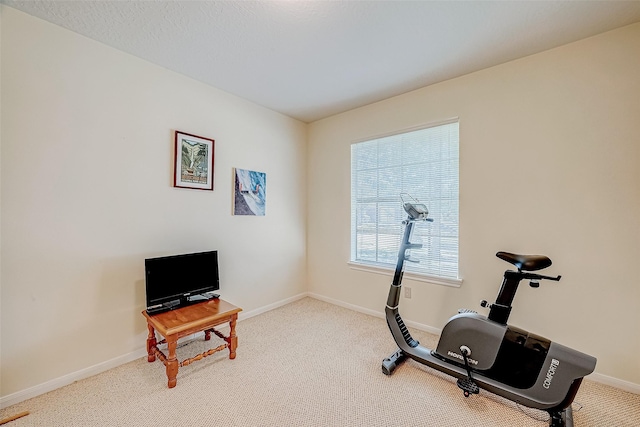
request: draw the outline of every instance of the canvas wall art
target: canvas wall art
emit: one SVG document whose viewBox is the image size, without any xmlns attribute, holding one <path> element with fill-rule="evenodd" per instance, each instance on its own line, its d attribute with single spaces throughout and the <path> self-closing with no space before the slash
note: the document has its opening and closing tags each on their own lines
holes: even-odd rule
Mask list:
<svg viewBox="0 0 640 427">
<path fill-rule="evenodd" d="M 213 180 L 214 172 L 213 168 L 214 152 L 214 140 L 177 131 L 175 133 L 175 145 L 174 182 L 174 187 L 190 188 L 208 190 L 213 190 Z"/>
<path fill-rule="evenodd" d="M 266 173 L 234 168 L 235 181 L 235 185 L 233 211 L 233 215 L 243 215 L 264 216 L 266 211 Z"/>
</svg>

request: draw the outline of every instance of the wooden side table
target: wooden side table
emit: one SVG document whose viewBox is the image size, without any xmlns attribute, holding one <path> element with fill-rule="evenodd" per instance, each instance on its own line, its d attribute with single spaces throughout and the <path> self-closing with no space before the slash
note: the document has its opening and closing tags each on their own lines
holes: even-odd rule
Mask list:
<svg viewBox="0 0 640 427">
<path fill-rule="evenodd" d="M 141 313 L 146 319 L 149 332 L 147 342 L 148 362 L 154 362 L 157 356 L 166 367 L 166 373 L 168 380 L 168 388 L 176 387 L 178 369 L 217 352 L 229 348 L 229 359 L 234 359 L 236 355 L 237 341 L 235 330 L 238 313 L 243 310 L 221 299 L 214 299 L 173 310 L 153 315 L 148 314 L 146 310 Z M 179 363 L 176 357 L 177 341 L 182 338 L 201 331 L 205 331 L 205 340 L 209 340 L 212 332 L 219 337 L 223 339 L 226 343 Z M 215 326 L 229 322 L 230 328 L 230 333 L 227 337 L 213 328 Z M 167 343 L 168 357 L 156 346 Z M 156 340 L 156 331 L 165 338 L 161 342 Z"/>
</svg>

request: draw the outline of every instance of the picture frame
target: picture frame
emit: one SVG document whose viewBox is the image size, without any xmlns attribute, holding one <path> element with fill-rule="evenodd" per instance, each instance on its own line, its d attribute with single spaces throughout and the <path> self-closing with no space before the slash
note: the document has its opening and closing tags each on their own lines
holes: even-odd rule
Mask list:
<svg viewBox="0 0 640 427">
<path fill-rule="evenodd" d="M 233 168 L 234 182 L 233 215 L 266 216 L 266 173 L 245 169 Z"/>
<path fill-rule="evenodd" d="M 174 165 L 174 187 L 207 190 L 213 191 L 214 187 L 214 157 L 215 141 L 212 139 L 175 130 L 174 148 L 175 152 Z"/>
</svg>

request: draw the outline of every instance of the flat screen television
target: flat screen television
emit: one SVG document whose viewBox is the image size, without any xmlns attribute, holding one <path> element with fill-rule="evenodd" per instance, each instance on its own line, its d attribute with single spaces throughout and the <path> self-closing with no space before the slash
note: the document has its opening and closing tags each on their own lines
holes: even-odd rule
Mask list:
<svg viewBox="0 0 640 427">
<path fill-rule="evenodd" d="M 184 254 L 145 259 L 146 301 L 148 314 L 158 313 L 193 303 L 219 297 L 212 292 L 219 290 L 219 280 L 218 255 L 217 251 L 204 252 Z"/>
</svg>

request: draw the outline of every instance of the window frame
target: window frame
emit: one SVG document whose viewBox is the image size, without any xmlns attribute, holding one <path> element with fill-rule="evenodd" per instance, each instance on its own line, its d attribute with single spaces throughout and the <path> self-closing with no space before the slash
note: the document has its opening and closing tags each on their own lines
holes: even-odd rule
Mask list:
<svg viewBox="0 0 640 427">
<path fill-rule="evenodd" d="M 457 212 L 458 216 L 457 221 L 457 270 L 456 277 L 434 275 L 426 272 L 404 271 L 404 278 L 417 281 L 453 287 L 460 287 L 463 281 L 460 272 L 460 234 L 459 230 L 460 218 L 459 201 L 460 203 L 459 176 L 459 171 L 460 159 L 459 150 L 460 144 L 459 129 L 460 121 L 458 116 L 450 119 L 398 130 L 375 136 L 371 136 L 353 141 L 350 145 L 351 149 L 350 174 L 351 183 L 350 192 L 350 252 L 348 264 L 351 269 L 389 276 L 393 276 L 395 269 L 396 261 L 391 264 L 383 262 L 365 261 L 355 260 L 356 256 L 354 252 L 354 243 L 353 239 L 357 237 L 356 223 L 354 217 L 354 168 L 353 147 L 358 144 L 401 135 L 455 123 L 458 123 L 457 184 L 458 188 L 457 197 Z M 398 203 L 400 206 L 400 194 L 398 194 Z M 380 222 L 376 218 L 376 228 Z M 404 225 L 400 234 L 400 240 L 404 229 Z M 380 201 L 381 197 L 378 196 L 375 198 Z M 429 207 L 428 201 L 424 201 L 427 205 Z M 376 167 L 378 171 L 382 167 Z"/>
</svg>

